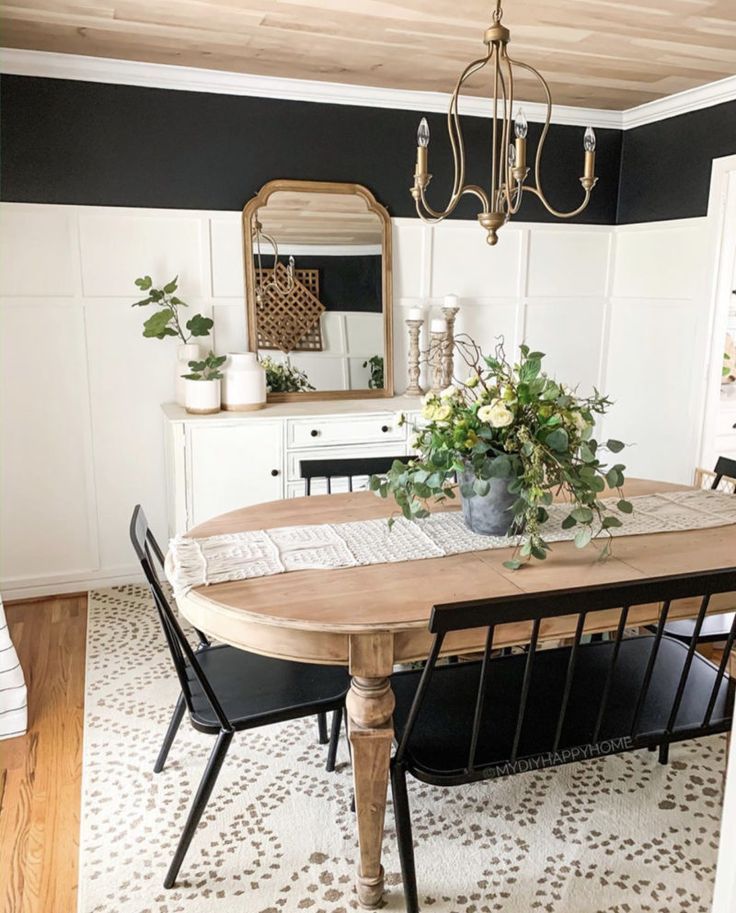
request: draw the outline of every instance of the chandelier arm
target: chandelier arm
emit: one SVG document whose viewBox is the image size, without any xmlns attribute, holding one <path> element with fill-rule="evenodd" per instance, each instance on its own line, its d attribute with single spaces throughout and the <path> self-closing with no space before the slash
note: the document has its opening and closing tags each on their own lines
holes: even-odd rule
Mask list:
<svg viewBox="0 0 736 913">
<path fill-rule="evenodd" d="M 464 140 L 459 115 L 459 95 L 464 82 L 485 66 L 491 56 L 490 54 L 475 60 L 470 63 L 460 75 L 452 95 L 450 107 L 448 111 L 447 124 L 453 154 L 455 169 L 452 198 L 460 195 L 464 184 L 465 170 L 465 153 Z M 453 137 L 453 126 L 455 135 Z"/>
<path fill-rule="evenodd" d="M 499 189 L 499 209 L 510 214 L 513 208 L 509 189 L 511 178 L 510 166 L 508 160 L 508 146 L 510 142 L 510 128 L 511 114 L 513 107 L 513 78 L 511 69 L 505 49 L 501 48 L 498 62 L 500 81 L 503 98 L 503 126 L 501 144 L 498 154 L 499 158 L 499 174 L 503 173 L 504 179 Z M 506 82 L 502 68 L 502 62 L 505 58 L 507 62 L 509 92 L 507 99 Z"/>
<path fill-rule="evenodd" d="M 543 148 L 550 126 L 552 102 L 550 89 L 544 77 L 531 65 L 508 58 L 515 65 L 521 67 L 536 76 L 544 90 L 547 104 L 547 113 L 544 126 L 538 144 L 535 157 L 535 187 L 522 186 L 522 191 L 530 192 L 537 196 L 549 213 L 558 218 L 571 218 L 579 214 L 587 207 L 591 194 L 592 188 L 584 190 L 584 200 L 577 208 L 567 212 L 563 212 L 556 209 L 550 204 L 543 192 L 541 182 L 541 159 Z"/>
<path fill-rule="evenodd" d="M 488 54 L 471 62 L 460 76 L 454 89 L 447 118 L 447 124 L 454 162 L 454 176 L 453 189 L 446 207 L 439 211 L 432 208 L 426 198 L 425 187 L 419 187 L 416 199 L 416 212 L 426 222 L 436 223 L 451 215 L 465 192 L 475 193 L 485 205 L 487 198 L 485 194 L 479 187 L 471 190 L 463 186 L 465 171 L 465 153 L 463 136 L 459 118 L 458 103 L 460 89 L 464 82 L 487 64 L 492 54 Z"/>
<path fill-rule="evenodd" d="M 493 211 L 497 211 L 499 204 L 499 195 L 500 175 L 497 174 L 497 141 L 498 99 L 499 62 L 497 53 L 494 64 L 493 101 L 493 113 L 492 146 L 491 163 L 492 167 L 491 178 L 491 190 L 490 197 Z M 494 45 L 492 54 L 497 51 Z"/>
<path fill-rule="evenodd" d="M 523 186 L 521 191 L 531 193 L 538 197 L 549 213 L 558 218 L 564 219 L 571 218 L 581 213 L 588 205 L 591 195 L 591 189 L 584 190 L 584 198 L 582 202 L 576 209 L 566 212 L 562 212 L 555 209 L 548 203 L 543 195 L 537 187 Z"/>
<path fill-rule="evenodd" d="M 513 175 L 511 166 L 509 162 L 507 169 L 506 193 L 508 205 L 507 213 L 509 218 L 519 212 L 523 198 L 522 188 L 523 184 L 523 179 L 515 179 L 513 190 L 509 189 L 512 182 Z M 503 56 L 506 62 L 508 74 L 509 94 L 509 111 L 508 134 L 508 142 L 511 143 L 511 121 L 513 114 L 514 84 L 513 69 L 511 60 L 508 54 L 507 48 L 504 48 Z"/>
</svg>

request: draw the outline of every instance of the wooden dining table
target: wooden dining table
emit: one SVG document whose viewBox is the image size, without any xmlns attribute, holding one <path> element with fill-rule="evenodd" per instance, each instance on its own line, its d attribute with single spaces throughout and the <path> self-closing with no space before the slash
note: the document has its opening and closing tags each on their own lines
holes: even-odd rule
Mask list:
<svg viewBox="0 0 736 913">
<path fill-rule="evenodd" d="M 301 662 L 347 665 L 352 681 L 346 701 L 353 770 L 359 855 L 355 886 L 362 907 L 378 907 L 385 889 L 381 858 L 392 736 L 393 698 L 390 677 L 395 664 L 426 658 L 431 640 L 426 627 L 434 604 L 618 582 L 736 565 L 736 524 L 706 529 L 616 537 L 611 557 L 602 562 L 594 545 L 580 551 L 569 541 L 554 543 L 549 557 L 512 572 L 503 566 L 512 549 L 496 549 L 422 560 L 325 570 L 310 570 L 197 587 L 178 599 L 179 609 L 192 624 L 218 640 L 252 652 Z M 228 533 L 306 524 L 347 522 L 390 516 L 393 504 L 365 492 L 306 497 L 260 504 L 218 516 L 190 530 L 188 536 L 199 538 Z M 470 631 L 446 637 L 443 654 L 456 655 L 482 648 L 485 631 Z M 526 624 L 497 626 L 493 646 L 501 647 L 528 642 L 530 630 Z M 625 484 L 626 497 L 686 489 L 680 485 L 632 479 Z M 542 627 L 540 638 L 559 639 L 574 635 L 576 617 L 553 619 Z M 590 633 L 615 629 L 620 612 L 595 612 L 585 630 Z M 657 621 L 659 605 L 632 608 L 628 623 L 634 627 Z M 698 605 L 673 602 L 669 618 L 693 616 Z M 709 611 L 733 610 L 735 598 L 728 594 L 712 600 Z M 451 503 L 440 509 L 459 509 Z"/>
</svg>

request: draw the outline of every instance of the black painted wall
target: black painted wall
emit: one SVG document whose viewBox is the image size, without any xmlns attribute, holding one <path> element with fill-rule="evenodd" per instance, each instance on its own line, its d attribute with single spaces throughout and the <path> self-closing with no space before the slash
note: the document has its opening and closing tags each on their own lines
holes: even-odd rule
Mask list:
<svg viewBox="0 0 736 913">
<path fill-rule="evenodd" d="M 736 154 L 736 100 L 628 130 L 624 132 L 618 213 L 619 223 L 632 223 L 700 216 L 706 215 L 713 158 Z"/>
<path fill-rule="evenodd" d="M 5 75 L 0 82 L 0 126 L 3 155 L 0 198 L 9 201 L 172 208 L 238 210 L 268 179 L 283 178 L 360 182 L 369 187 L 394 217 L 415 215 L 410 194 L 420 113 L 406 111 L 264 99 Z M 549 201 L 559 208 L 572 208 L 579 202 L 583 128 L 554 125 L 547 141 L 543 170 Z M 619 130 L 597 130 L 599 183 L 589 207 L 577 221 L 604 224 L 615 223 L 621 139 Z M 451 155 L 442 113 L 427 115 L 432 132 L 430 170 L 436 175 L 428 195 L 433 206 L 444 207 L 452 178 Z M 490 141 L 487 120 L 471 117 L 463 119 L 468 157 L 467 180 L 485 185 Z M 536 199 L 528 197 L 520 214 L 524 220 L 553 220 Z M 474 218 L 478 210 L 473 197 L 457 208 L 458 217 Z M 530 124 L 530 146 L 534 145 L 540 127 Z"/>
<path fill-rule="evenodd" d="M 359 182 L 368 186 L 395 217 L 415 215 L 410 193 L 418 112 L 264 99 L 4 75 L 0 81 L 1 200 L 12 201 L 175 208 L 238 210 L 267 181 L 276 177 Z M 712 158 L 736 153 L 736 100 L 626 131 L 598 129 L 597 172 L 600 178 L 588 209 L 575 221 L 598 224 L 627 223 L 700 216 L 706 213 Z M 543 182 L 551 203 L 559 209 L 573 208 L 580 200 L 579 172 L 582 166 L 582 127 L 552 126 L 543 161 Z M 444 207 L 453 173 L 443 114 L 428 114 L 431 129 L 430 170 L 435 176 L 428 192 L 431 204 Z M 490 147 L 488 122 L 479 118 L 464 118 L 469 182 L 485 185 Z M 526 220 L 555 221 L 535 198 L 528 196 L 519 217 Z M 460 204 L 455 216 L 474 219 L 478 209 L 473 198 Z M 540 125 L 530 124 L 530 161 Z"/>
</svg>

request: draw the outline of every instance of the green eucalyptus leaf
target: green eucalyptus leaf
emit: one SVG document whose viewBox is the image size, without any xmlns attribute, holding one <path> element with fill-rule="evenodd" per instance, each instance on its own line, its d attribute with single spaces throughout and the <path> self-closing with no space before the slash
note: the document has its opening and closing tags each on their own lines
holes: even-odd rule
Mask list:
<svg viewBox="0 0 736 913">
<path fill-rule="evenodd" d="M 556 428 L 546 436 L 546 443 L 549 448 L 559 453 L 565 452 L 569 446 L 569 438 L 567 432 L 562 428 Z"/>
<path fill-rule="evenodd" d="M 578 507 L 571 511 L 570 516 L 574 518 L 577 522 L 585 524 L 592 522 L 594 514 L 590 508 L 586 507 Z"/>
<path fill-rule="evenodd" d="M 510 559 L 503 562 L 503 566 L 510 570 L 514 571 L 519 569 L 522 565 L 522 562 L 517 559 Z"/>
<path fill-rule="evenodd" d="M 561 528 L 566 530 L 571 528 L 575 526 L 577 522 L 574 516 L 571 514 L 564 518 L 561 524 Z"/>
<path fill-rule="evenodd" d="M 152 285 L 152 279 L 149 275 L 142 277 L 135 280 L 135 285 L 143 291 L 150 289 Z"/>
<path fill-rule="evenodd" d="M 617 453 L 624 449 L 625 445 L 620 441 L 613 439 L 608 439 L 606 443 L 606 447 L 612 452 Z"/>
<path fill-rule="evenodd" d="M 622 527 L 622 521 L 618 517 L 611 515 L 604 517 L 602 524 L 602 528 L 605 529 L 613 528 Z"/>
<path fill-rule="evenodd" d="M 633 504 L 625 499 L 622 499 L 617 502 L 617 506 L 619 510 L 623 513 L 628 514 L 632 514 L 634 509 Z"/>
<path fill-rule="evenodd" d="M 592 538 L 592 530 L 589 526 L 585 526 L 578 531 L 574 540 L 576 548 L 584 548 L 589 544 Z"/>
<path fill-rule="evenodd" d="M 177 276 L 164 286 L 163 290 L 167 295 L 171 295 L 175 290 L 176 292 L 177 286 L 178 276 Z"/>
</svg>

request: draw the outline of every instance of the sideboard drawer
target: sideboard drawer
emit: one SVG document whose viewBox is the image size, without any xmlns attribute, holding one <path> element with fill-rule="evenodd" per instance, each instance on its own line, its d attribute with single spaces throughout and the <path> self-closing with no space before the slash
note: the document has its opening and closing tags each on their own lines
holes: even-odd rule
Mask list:
<svg viewBox="0 0 736 913">
<path fill-rule="evenodd" d="M 291 448 L 316 447 L 356 443 L 365 444 L 389 441 L 404 442 L 406 438 L 406 425 L 399 426 L 399 413 L 381 413 L 368 416 L 342 416 L 333 418 L 317 417 L 313 419 L 287 419 L 287 446 Z"/>
</svg>

